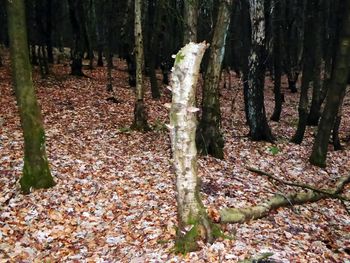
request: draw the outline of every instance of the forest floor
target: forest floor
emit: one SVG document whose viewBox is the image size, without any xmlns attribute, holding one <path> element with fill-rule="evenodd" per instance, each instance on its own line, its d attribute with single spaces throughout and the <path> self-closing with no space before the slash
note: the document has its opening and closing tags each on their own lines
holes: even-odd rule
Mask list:
<svg viewBox="0 0 350 263">
<path fill-rule="evenodd" d="M 35 70 L 34 79 L 45 122 L 48 155 L 53 175 L 58 185 L 50 189 L 33 191 L 29 196 L 21 194 L 18 183 L 23 163 L 22 159 L 23 141 L 18 114 L 11 86 L 11 75 L 8 66 L 0 67 L 0 262 L 237 262 L 269 252 L 273 254 L 268 262 L 350 262 L 350 217 L 339 201 L 330 199 L 291 208 L 278 209 L 265 218 L 241 224 L 222 225 L 223 231 L 235 239 L 220 239 L 212 244 L 202 244 L 200 250 L 183 256 L 172 253 L 177 225 L 174 176 L 171 165 L 170 140 L 165 125 L 168 121 L 168 111 L 163 105 L 170 101 L 170 92 L 163 86 L 161 100 L 151 100 L 148 82 L 146 88 L 146 103 L 151 131 L 146 133 L 135 132 L 129 129 L 133 119 L 134 93 L 128 86 L 127 75 L 123 62 L 117 61 L 113 72 L 115 96 L 121 103 L 106 101 L 112 95 L 106 91 L 106 76 L 104 67 L 85 71 L 90 78 L 80 78 L 69 76 L 69 65 L 54 65 L 50 76 L 42 80 Z M 264 177 L 247 171 L 246 166 L 253 166 L 285 180 L 307 183 L 321 188 L 332 187 L 338 178 L 350 172 L 350 99 L 347 95 L 340 135 L 345 150 L 335 152 L 330 145 L 326 169 L 311 166 L 308 162 L 316 127 L 307 128 L 305 139 L 300 146 L 290 142 L 298 121 L 297 108 L 299 94 L 291 94 L 283 81 L 285 102 L 280 123 L 269 122 L 277 139 L 276 144 L 250 141 L 243 111 L 242 82 L 232 73 L 232 85 L 221 89 L 222 126 L 225 137 L 225 160 L 220 160 L 210 157 L 200 157 L 198 161 L 202 185 L 202 194 L 205 205 L 212 208 L 241 207 L 257 204 L 276 194 L 299 190 L 279 184 L 273 184 Z M 271 115 L 274 106 L 271 80 L 266 79 L 266 102 L 267 116 Z M 349 195 L 350 188 L 349 184 L 345 189 Z"/>
</svg>

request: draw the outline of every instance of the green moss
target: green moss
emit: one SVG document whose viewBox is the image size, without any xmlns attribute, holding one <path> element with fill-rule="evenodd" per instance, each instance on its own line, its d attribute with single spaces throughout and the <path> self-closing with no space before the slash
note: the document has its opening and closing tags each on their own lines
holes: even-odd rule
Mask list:
<svg viewBox="0 0 350 263">
<path fill-rule="evenodd" d="M 279 153 L 280 151 L 280 150 L 277 146 L 273 145 L 273 146 L 268 147 L 268 151 L 273 155 L 275 155 Z"/>
<path fill-rule="evenodd" d="M 174 252 L 177 253 L 186 254 L 189 252 L 194 251 L 198 249 L 197 240 L 200 238 L 199 225 L 197 222 L 196 224 L 192 225 L 192 227 L 189 231 L 184 234 L 179 230 L 177 230 L 177 238 L 175 242 Z"/>
<path fill-rule="evenodd" d="M 124 127 L 120 127 L 118 130 L 122 133 L 125 133 L 130 134 L 132 131 L 131 127 L 127 126 L 122 126 Z"/>
<path fill-rule="evenodd" d="M 214 239 L 222 238 L 225 239 L 233 240 L 236 239 L 232 236 L 231 236 L 224 234 L 219 225 L 212 223 L 211 224 L 212 234 Z"/>
<path fill-rule="evenodd" d="M 23 175 L 20 180 L 21 190 L 22 190 L 24 194 L 26 194 L 30 193 L 31 188 L 39 189 L 44 188 L 49 188 L 55 185 L 55 183 L 51 175 L 48 162 L 47 163 L 46 157 L 43 157 L 40 162 L 41 163 L 33 163 L 31 160 L 30 162 L 26 156 L 25 156 L 24 160 Z"/>
</svg>

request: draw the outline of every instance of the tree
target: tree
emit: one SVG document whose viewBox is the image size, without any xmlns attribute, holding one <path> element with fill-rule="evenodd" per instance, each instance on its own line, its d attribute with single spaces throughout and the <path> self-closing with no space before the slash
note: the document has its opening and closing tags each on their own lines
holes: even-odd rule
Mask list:
<svg viewBox="0 0 350 263">
<path fill-rule="evenodd" d="M 136 98 L 134 110 L 134 121 L 131 127 L 136 130 L 143 131 L 148 130 L 149 128 L 147 123 L 147 119 L 145 107 L 143 98 L 144 96 L 143 80 L 144 58 L 143 42 L 142 31 L 142 0 L 135 0 L 135 18 L 134 22 L 135 48 L 136 73 Z"/>
<path fill-rule="evenodd" d="M 197 0 L 188 0 L 184 1 L 184 15 L 183 13 L 184 21 L 184 32 L 183 43 L 184 45 L 190 42 L 194 42 L 197 41 L 197 33 L 198 13 L 198 9 L 199 1 Z"/>
<path fill-rule="evenodd" d="M 161 2 L 154 0 L 150 0 L 148 3 L 148 14 L 147 19 L 148 23 L 147 32 L 146 57 L 146 61 L 148 65 L 151 88 L 152 99 L 160 99 L 160 93 L 158 85 L 155 68 L 156 68 L 156 60 L 157 56 L 156 55 L 159 48 L 159 39 L 157 39 L 158 33 L 159 35 L 159 30 L 163 8 Z"/>
<path fill-rule="evenodd" d="M 323 45 L 322 40 L 322 32 L 324 26 L 322 22 L 324 19 L 322 10 L 324 7 L 323 0 L 318 0 L 314 7 L 315 11 L 314 10 L 315 19 L 314 17 L 315 22 L 314 41 L 314 55 L 313 84 L 312 97 L 310 109 L 307 122 L 308 125 L 317 126 L 318 124 L 321 112 L 321 106 L 324 98 L 322 98 L 322 83 L 321 79 L 322 69 L 322 60 L 323 56 L 322 47 Z"/>
<path fill-rule="evenodd" d="M 8 21 L 10 44 L 11 61 L 12 67 L 15 93 L 20 114 L 20 119 L 24 137 L 24 161 L 23 174 L 20 180 L 21 188 L 24 193 L 29 193 L 32 188 L 48 188 L 55 185 L 54 181 L 51 175 L 45 149 L 45 136 L 41 113 L 36 97 L 32 81 L 31 68 L 29 60 L 29 54 L 27 40 L 25 17 L 25 9 L 23 0 L 14 0 L 12 1 L 7 1 Z"/>
<path fill-rule="evenodd" d="M 82 63 L 83 57 L 87 42 L 87 34 L 85 25 L 85 21 L 84 6 L 82 0 L 68 0 L 69 8 L 69 15 L 73 31 L 74 44 L 72 50 L 71 75 L 84 76 L 84 74 L 82 71 Z"/>
<path fill-rule="evenodd" d="M 314 32 L 316 27 L 320 25 L 315 25 L 315 15 L 319 0 L 307 0 L 305 14 L 304 28 L 303 59 L 302 80 L 299 103 L 298 110 L 299 117 L 298 126 L 295 134 L 292 139 L 292 142 L 299 144 L 302 142 L 306 128 L 308 118 L 309 110 L 309 105 L 308 92 L 310 85 L 310 83 L 313 79 L 315 63 L 315 45 L 316 37 Z"/>
<path fill-rule="evenodd" d="M 285 49 L 285 70 L 287 74 L 289 88 L 292 93 L 296 93 L 297 91 L 296 85 L 300 71 L 301 60 L 303 31 L 304 23 L 303 25 L 304 17 L 304 0 L 289 0 L 281 3 L 284 7 L 285 12 L 283 40 L 283 45 Z"/>
<path fill-rule="evenodd" d="M 196 139 L 198 147 L 202 153 L 211 155 L 217 158 L 223 159 L 224 155 L 223 153 L 224 141 L 223 136 L 220 130 L 221 122 L 221 118 L 219 96 L 219 85 L 221 74 L 223 58 L 224 58 L 225 52 L 226 37 L 228 32 L 228 28 L 230 24 L 232 0 L 221 0 L 213 37 L 211 44 L 209 59 L 205 76 L 203 91 L 202 110 L 202 115 L 197 132 Z"/>
<path fill-rule="evenodd" d="M 260 140 L 273 141 L 274 139 L 267 121 L 264 103 L 264 90 L 265 68 L 264 58 L 265 50 L 265 32 L 264 9 L 264 1 L 260 0 L 249 0 L 250 4 L 251 34 L 251 48 L 248 60 L 249 65 L 248 80 L 247 100 L 248 106 L 248 121 L 250 129 L 250 137 L 256 141 Z"/>
<path fill-rule="evenodd" d="M 273 5 L 274 5 L 273 12 L 273 19 L 272 23 L 273 31 L 273 57 L 274 79 L 274 88 L 275 106 L 274 111 L 270 119 L 278 122 L 280 118 L 284 96 L 281 92 L 281 86 L 282 64 L 281 62 L 282 58 L 281 50 L 282 48 L 282 11 L 281 4 L 282 6 L 281 0 L 274 0 Z"/>
<path fill-rule="evenodd" d="M 326 167 L 326 159 L 328 148 L 328 143 L 334 123 L 342 101 L 345 92 L 350 69 L 350 0 L 344 2 L 344 20 L 338 46 L 333 69 L 326 99 L 326 102 L 318 128 L 317 136 L 315 140 L 310 158 L 310 163 L 322 167 Z"/>
<path fill-rule="evenodd" d="M 178 209 L 178 220 L 179 226 L 177 235 L 176 248 L 178 252 L 187 252 L 197 249 L 197 240 L 206 240 L 210 242 L 213 240 L 212 225 L 209 219 L 201 199 L 199 191 L 200 185 L 199 178 L 197 174 L 197 152 L 195 143 L 196 121 L 196 113 L 199 109 L 195 108 L 195 90 L 197 82 L 201 60 L 207 46 L 203 43 L 199 44 L 195 44 L 191 42 L 184 47 L 177 53 L 172 74 L 172 102 L 170 112 L 170 124 L 169 126 L 173 157 L 173 164 L 176 176 L 177 203 Z"/>
</svg>

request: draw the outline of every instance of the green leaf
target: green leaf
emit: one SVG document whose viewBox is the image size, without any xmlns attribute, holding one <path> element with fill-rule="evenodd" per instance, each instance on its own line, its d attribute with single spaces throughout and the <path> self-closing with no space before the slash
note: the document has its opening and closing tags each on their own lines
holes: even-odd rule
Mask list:
<svg viewBox="0 0 350 263">
<path fill-rule="evenodd" d="M 177 64 L 181 62 L 185 57 L 185 55 L 184 55 L 180 52 L 178 52 L 175 58 L 175 64 Z"/>
<path fill-rule="evenodd" d="M 268 149 L 269 152 L 273 155 L 275 155 L 279 153 L 280 151 L 280 149 L 276 146 L 270 146 Z"/>
</svg>

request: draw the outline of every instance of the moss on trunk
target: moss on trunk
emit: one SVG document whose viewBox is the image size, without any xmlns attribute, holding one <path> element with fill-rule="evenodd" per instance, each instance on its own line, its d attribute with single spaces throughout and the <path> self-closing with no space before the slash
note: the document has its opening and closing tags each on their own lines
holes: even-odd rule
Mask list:
<svg viewBox="0 0 350 263">
<path fill-rule="evenodd" d="M 216 158 L 223 159 L 224 157 L 223 149 L 224 145 L 224 141 L 223 136 L 220 130 L 221 123 L 221 119 L 219 95 L 219 86 L 221 75 L 222 64 L 225 53 L 226 38 L 230 21 L 232 0 L 221 0 L 216 25 L 214 31 L 208 64 L 204 82 L 202 108 L 202 117 L 196 134 L 197 147 L 202 154 L 209 154 Z"/>
<path fill-rule="evenodd" d="M 191 42 L 180 50 L 176 56 L 174 66 L 172 70 L 172 103 L 170 113 L 170 123 L 169 127 L 173 157 L 173 164 L 176 177 L 177 202 L 179 227 L 175 251 L 185 253 L 197 249 L 197 245 L 196 241 L 202 240 L 211 242 L 213 239 L 212 226 L 200 197 L 200 181 L 197 172 L 197 151 L 195 141 L 196 126 L 197 122 L 196 117 L 196 113 L 199 109 L 195 108 L 195 89 L 197 82 L 200 63 L 207 45 L 203 43 L 199 44 L 195 44 Z"/>
<path fill-rule="evenodd" d="M 44 128 L 39 106 L 36 97 L 32 81 L 32 77 L 27 40 L 25 20 L 24 0 L 7 1 L 8 19 L 10 44 L 11 60 L 16 97 L 19 110 L 24 139 L 24 161 L 23 174 L 20 180 L 21 188 L 24 193 L 29 193 L 31 188 L 48 188 L 55 184 L 50 172 L 48 161 L 46 156 Z"/>
</svg>

